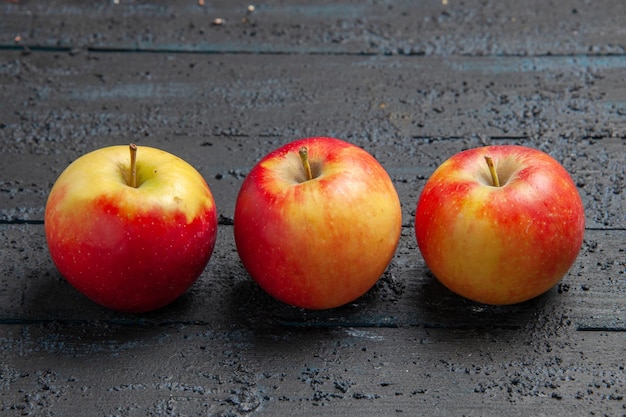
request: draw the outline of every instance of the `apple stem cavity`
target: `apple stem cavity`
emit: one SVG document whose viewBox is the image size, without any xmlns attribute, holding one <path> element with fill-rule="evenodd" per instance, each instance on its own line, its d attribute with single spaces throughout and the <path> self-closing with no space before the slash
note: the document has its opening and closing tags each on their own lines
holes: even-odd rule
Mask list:
<svg viewBox="0 0 626 417">
<path fill-rule="evenodd" d="M 485 160 L 488 166 L 491 176 L 492 181 L 492 185 L 496 187 L 500 187 L 500 183 L 492 158 L 489 156 L 484 156 Z"/>
<path fill-rule="evenodd" d="M 312 180 L 313 178 L 311 167 L 308 157 L 308 151 L 307 147 L 304 146 L 299 149 L 300 160 L 301 159 L 306 175 L 306 180 Z"/>
<path fill-rule="evenodd" d="M 137 189 L 137 165 L 136 161 L 137 153 L 137 145 L 133 143 L 129 144 L 130 154 L 130 186 Z"/>
</svg>

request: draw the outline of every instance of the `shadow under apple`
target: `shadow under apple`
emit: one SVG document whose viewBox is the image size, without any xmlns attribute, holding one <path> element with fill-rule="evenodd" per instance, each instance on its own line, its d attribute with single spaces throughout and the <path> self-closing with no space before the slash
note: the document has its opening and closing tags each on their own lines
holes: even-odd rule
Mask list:
<svg viewBox="0 0 626 417">
<path fill-rule="evenodd" d="M 491 305 L 479 303 L 465 298 L 454 293 L 439 282 L 425 266 L 418 272 L 422 279 L 421 288 L 417 295 L 415 301 L 419 308 L 419 313 L 423 319 L 424 326 L 438 328 L 486 328 L 521 329 L 532 327 L 542 315 L 551 314 L 555 307 L 556 299 L 556 289 L 552 289 L 541 295 L 525 302 L 509 305 Z"/>
<path fill-rule="evenodd" d="M 240 280 L 232 291 L 231 308 L 230 314 L 237 325 L 248 327 L 271 327 L 278 326 L 294 328 L 371 327 L 403 327 L 418 326 L 428 328 L 466 328 L 521 329 L 532 327 L 543 316 L 553 316 L 558 308 L 555 288 L 544 294 L 526 302 L 512 305 L 487 305 L 474 302 L 455 294 L 439 283 L 424 265 L 405 271 L 388 270 L 373 288 L 357 300 L 337 308 L 326 310 L 307 310 L 286 305 L 274 299 L 266 293 L 251 279 Z"/>
</svg>

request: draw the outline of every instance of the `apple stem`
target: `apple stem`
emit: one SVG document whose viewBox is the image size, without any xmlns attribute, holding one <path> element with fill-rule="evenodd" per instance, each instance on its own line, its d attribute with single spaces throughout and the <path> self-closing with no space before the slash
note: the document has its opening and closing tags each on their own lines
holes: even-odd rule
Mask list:
<svg viewBox="0 0 626 417">
<path fill-rule="evenodd" d="M 130 186 L 134 188 L 137 188 L 137 166 L 136 162 L 137 150 L 137 145 L 133 143 L 129 144 L 130 152 Z"/>
<path fill-rule="evenodd" d="M 310 163 L 308 157 L 308 151 L 307 147 L 304 146 L 299 149 L 299 153 L 301 161 L 305 171 L 307 180 L 309 180 L 313 179 Z"/>
<path fill-rule="evenodd" d="M 490 156 L 484 156 L 485 160 L 487 164 L 491 175 L 492 181 L 492 185 L 496 187 L 500 187 L 500 184 L 498 176 L 492 159 Z"/>
</svg>

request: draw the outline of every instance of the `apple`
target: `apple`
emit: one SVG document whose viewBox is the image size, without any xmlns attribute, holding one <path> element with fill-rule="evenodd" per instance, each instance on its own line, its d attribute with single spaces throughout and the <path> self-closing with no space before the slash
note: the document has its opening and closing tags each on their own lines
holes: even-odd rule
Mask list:
<svg viewBox="0 0 626 417">
<path fill-rule="evenodd" d="M 128 146 L 115 146 L 99 149 L 82 156 L 69 165 L 56 181 L 50 192 L 45 209 L 45 233 L 52 260 L 60 272 L 70 284 L 93 301 L 114 310 L 136 313 L 151 311 L 169 304 L 187 290 L 198 278 L 206 266 L 214 248 L 217 229 L 216 207 L 210 190 L 204 179 L 191 165 L 170 153 L 150 147 L 132 145 Z"/>
<path fill-rule="evenodd" d="M 549 290 L 565 275 L 577 257 L 583 239 L 585 224 L 584 209 L 578 192 L 569 174 L 562 165 L 546 153 L 523 146 L 506 145 L 475 148 L 458 153 L 439 166 L 426 183 L 418 202 L 415 217 L 415 230 L 418 246 L 429 269 L 442 284 L 457 294 L 480 303 L 498 305 L 515 304 L 531 299 Z"/>
<path fill-rule="evenodd" d="M 234 235 L 237 249 L 244 266 L 259 286 L 272 296 L 286 304 L 306 309 L 317 310 L 333 308 L 349 303 L 366 293 L 382 275 L 390 262 L 398 245 L 401 228 L 401 210 L 398 195 L 388 174 L 372 155 L 359 147 L 339 139 L 324 137 L 312 137 L 293 141 L 269 153 L 254 166 L 243 182 L 236 201 L 234 220 Z"/>
</svg>

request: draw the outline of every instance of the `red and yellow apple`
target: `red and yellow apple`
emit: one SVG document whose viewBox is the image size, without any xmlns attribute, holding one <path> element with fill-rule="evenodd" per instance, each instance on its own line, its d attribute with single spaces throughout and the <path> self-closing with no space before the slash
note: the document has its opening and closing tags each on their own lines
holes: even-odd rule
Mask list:
<svg viewBox="0 0 626 417">
<path fill-rule="evenodd" d="M 215 203 L 209 188 L 202 176 L 189 164 L 176 156 L 155 148 L 131 145 L 129 154 L 129 146 L 114 146 L 100 149 L 82 156 L 69 165 L 58 178 L 50 192 L 45 211 L 45 231 L 50 254 L 55 265 L 69 283 L 93 301 L 111 309 L 127 312 L 147 312 L 167 305 L 184 293 L 199 277 L 209 261 L 216 240 L 217 220 Z"/>
<path fill-rule="evenodd" d="M 499 305 L 519 303 L 535 297 L 549 290 L 565 275 L 577 257 L 583 240 L 585 219 L 583 204 L 571 177 L 562 165 L 546 153 L 523 146 L 506 145 L 482 147 L 458 153 L 439 166 L 428 180 L 418 201 L 415 218 L 415 229 L 418 246 L 428 267 L 440 282 L 455 293 L 481 303 Z"/>
<path fill-rule="evenodd" d="M 401 228 L 401 212 L 399 199 L 390 177 L 376 159 L 364 150 L 350 143 L 334 138 L 316 137 L 293 141 L 268 154 L 254 166 L 242 185 L 236 203 L 234 221 L 234 235 L 238 252 L 243 264 L 251 276 L 267 293 L 286 304 L 307 309 L 329 309 L 349 303 L 366 293 L 382 275 L 390 262 L 398 244 Z"/>
</svg>

